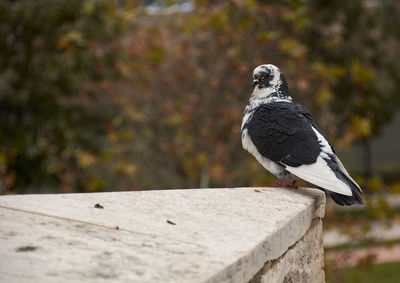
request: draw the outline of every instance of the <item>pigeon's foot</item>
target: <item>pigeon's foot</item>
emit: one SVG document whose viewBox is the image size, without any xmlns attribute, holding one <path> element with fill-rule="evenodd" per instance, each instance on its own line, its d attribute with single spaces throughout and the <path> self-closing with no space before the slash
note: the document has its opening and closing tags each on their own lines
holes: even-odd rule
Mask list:
<svg viewBox="0 0 400 283">
<path fill-rule="evenodd" d="M 286 187 L 291 188 L 297 189 L 299 187 L 296 185 L 296 181 L 298 180 L 293 180 L 295 181 L 292 181 L 290 185 L 286 185 Z"/>
<path fill-rule="evenodd" d="M 274 187 L 290 188 L 294 188 L 296 189 L 299 187 L 296 184 L 296 182 L 297 180 L 292 181 L 290 185 L 288 185 L 284 184 L 282 179 L 277 179 L 275 183 L 271 186 Z"/>
<path fill-rule="evenodd" d="M 283 180 L 279 179 L 275 180 L 277 181 L 271 186 L 274 187 L 285 187 L 287 186 L 283 184 Z"/>
</svg>

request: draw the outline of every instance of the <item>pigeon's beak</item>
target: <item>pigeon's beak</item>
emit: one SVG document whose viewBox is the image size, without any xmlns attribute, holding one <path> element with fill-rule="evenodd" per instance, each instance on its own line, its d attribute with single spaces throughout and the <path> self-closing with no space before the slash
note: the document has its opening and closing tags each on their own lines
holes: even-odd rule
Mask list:
<svg viewBox="0 0 400 283">
<path fill-rule="evenodd" d="M 259 80 L 255 79 L 255 81 L 254 79 L 251 85 L 252 89 L 253 88 L 259 83 Z"/>
</svg>

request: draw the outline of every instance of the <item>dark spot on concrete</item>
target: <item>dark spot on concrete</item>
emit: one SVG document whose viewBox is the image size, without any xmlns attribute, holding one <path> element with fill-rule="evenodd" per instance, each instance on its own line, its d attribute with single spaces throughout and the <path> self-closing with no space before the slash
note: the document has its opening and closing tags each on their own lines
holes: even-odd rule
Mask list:
<svg viewBox="0 0 400 283">
<path fill-rule="evenodd" d="M 104 207 L 98 203 L 94 205 L 94 207 L 100 209 L 104 209 Z"/>
<path fill-rule="evenodd" d="M 176 225 L 177 224 L 169 220 L 167 220 L 167 223 L 172 225 Z"/>
<path fill-rule="evenodd" d="M 29 252 L 34 251 L 38 248 L 34 246 L 21 246 L 23 247 L 18 247 L 16 250 L 16 252 Z"/>
</svg>

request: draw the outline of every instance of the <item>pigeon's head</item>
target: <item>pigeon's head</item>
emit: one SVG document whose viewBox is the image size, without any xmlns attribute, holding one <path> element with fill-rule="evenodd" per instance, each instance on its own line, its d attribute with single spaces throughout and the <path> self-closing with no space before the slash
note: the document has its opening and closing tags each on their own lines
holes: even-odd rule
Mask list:
<svg viewBox="0 0 400 283">
<path fill-rule="evenodd" d="M 291 99 L 289 93 L 286 81 L 280 69 L 274 65 L 270 64 L 264 64 L 255 68 L 253 72 L 253 81 L 251 86 L 254 88 L 253 95 L 257 97 L 263 96 L 262 97 L 266 96 L 272 98 L 274 97 L 282 99 Z"/>
<path fill-rule="evenodd" d="M 253 72 L 253 80 L 252 87 L 257 87 L 261 89 L 263 88 L 270 87 L 277 83 L 279 78 L 281 74 L 281 72 L 279 68 L 271 64 L 264 64 L 255 68 Z"/>
</svg>

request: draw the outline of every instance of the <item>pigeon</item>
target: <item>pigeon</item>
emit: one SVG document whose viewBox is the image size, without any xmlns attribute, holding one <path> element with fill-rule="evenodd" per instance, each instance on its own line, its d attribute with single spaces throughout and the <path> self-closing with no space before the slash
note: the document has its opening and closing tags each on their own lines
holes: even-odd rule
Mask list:
<svg viewBox="0 0 400 283">
<path fill-rule="evenodd" d="M 284 182 L 291 181 L 290 187 L 295 187 L 296 179 L 302 179 L 321 188 L 338 204 L 344 206 L 364 203 L 359 194 L 363 194 L 361 188 L 349 174 L 337 156 L 333 147 L 327 137 L 313 120 L 311 114 L 304 106 L 293 101 L 289 93 L 289 89 L 284 76 L 279 68 L 271 64 L 265 64 L 254 68 L 252 85 L 254 89 L 245 109 L 241 127 L 241 139 L 243 148 L 252 154 L 263 167 L 277 177 L 274 187 L 284 187 Z"/>
</svg>

